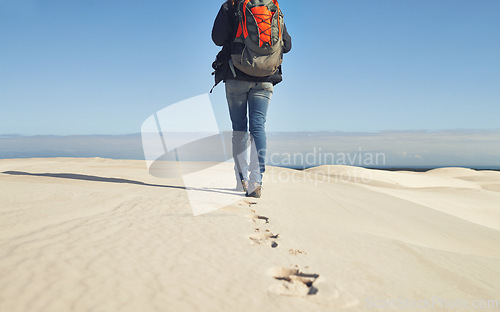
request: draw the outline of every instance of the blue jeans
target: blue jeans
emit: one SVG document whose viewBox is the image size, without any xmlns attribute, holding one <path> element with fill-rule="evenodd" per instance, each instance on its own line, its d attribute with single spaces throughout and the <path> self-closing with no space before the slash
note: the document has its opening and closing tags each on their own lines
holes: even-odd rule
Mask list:
<svg viewBox="0 0 500 312">
<path fill-rule="evenodd" d="M 273 91 L 273 84 L 269 82 L 252 82 L 236 80 L 227 80 L 225 84 L 226 94 L 233 131 L 232 142 L 233 157 L 235 162 L 235 171 L 238 178 L 252 181 L 250 182 L 262 183 L 262 175 L 265 171 L 266 143 L 265 123 L 268 108 Z M 246 152 L 248 144 L 248 128 L 250 132 L 250 164 L 248 161 Z M 251 173 L 248 179 L 248 172 Z"/>
</svg>

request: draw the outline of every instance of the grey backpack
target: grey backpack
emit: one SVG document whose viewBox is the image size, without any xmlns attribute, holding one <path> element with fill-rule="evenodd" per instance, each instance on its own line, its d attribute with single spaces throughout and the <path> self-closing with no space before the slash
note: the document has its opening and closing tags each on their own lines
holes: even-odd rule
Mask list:
<svg viewBox="0 0 500 312">
<path fill-rule="evenodd" d="M 238 26 L 231 54 L 230 65 L 235 67 L 249 75 L 257 77 L 264 77 L 269 76 L 275 73 L 282 62 L 283 56 L 283 30 L 284 26 L 283 15 L 280 10 L 279 5 L 277 0 L 242 0 L 237 3 L 236 12 L 238 20 Z"/>
</svg>

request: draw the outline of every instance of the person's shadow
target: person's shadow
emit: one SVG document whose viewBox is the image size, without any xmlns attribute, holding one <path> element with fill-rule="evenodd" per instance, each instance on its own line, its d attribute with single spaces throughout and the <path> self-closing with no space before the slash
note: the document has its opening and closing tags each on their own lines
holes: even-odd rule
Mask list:
<svg viewBox="0 0 500 312">
<path fill-rule="evenodd" d="M 145 183 L 145 182 L 119 178 L 112 178 L 96 176 L 80 174 L 66 173 L 32 173 L 20 171 L 5 171 L 1 173 L 4 174 L 22 176 L 31 176 L 46 177 L 66 179 L 79 180 L 99 182 L 114 183 L 122 183 L 140 185 L 144 186 L 165 188 L 180 189 L 187 190 L 186 186 L 165 185 Z M 213 192 L 233 194 L 230 189 L 204 189 L 188 188 L 192 190 L 209 192 Z"/>
<path fill-rule="evenodd" d="M 183 189 L 187 189 L 183 186 L 177 186 L 165 185 L 151 184 L 138 181 L 119 178 L 111 178 L 103 177 L 88 175 L 68 173 L 33 173 L 18 171 L 6 171 L 2 174 L 16 175 L 25 176 L 32 176 L 47 177 L 67 179 L 80 180 L 100 182 L 117 183 L 124 183 L 156 187 L 172 188 Z"/>
</svg>

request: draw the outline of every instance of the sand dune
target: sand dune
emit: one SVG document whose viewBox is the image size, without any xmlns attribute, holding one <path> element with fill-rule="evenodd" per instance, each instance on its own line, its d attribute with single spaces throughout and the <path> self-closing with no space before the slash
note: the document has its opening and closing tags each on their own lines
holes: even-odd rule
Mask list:
<svg viewBox="0 0 500 312">
<path fill-rule="evenodd" d="M 378 171 L 344 166 L 324 166 L 301 171 L 270 167 L 266 173 L 262 198 L 249 200 L 242 195 L 240 200 L 213 212 L 194 217 L 181 178 L 156 178 L 149 175 L 143 161 L 99 159 L 52 158 L 0 160 L 0 311 L 381 311 L 404 311 L 407 304 L 428 300 L 432 305 L 411 311 L 479 311 L 478 304 L 490 304 L 488 311 L 498 311 L 500 280 L 500 173 L 459 168 L 442 168 L 423 173 Z M 463 309 L 443 309 L 457 299 L 462 300 Z"/>
</svg>

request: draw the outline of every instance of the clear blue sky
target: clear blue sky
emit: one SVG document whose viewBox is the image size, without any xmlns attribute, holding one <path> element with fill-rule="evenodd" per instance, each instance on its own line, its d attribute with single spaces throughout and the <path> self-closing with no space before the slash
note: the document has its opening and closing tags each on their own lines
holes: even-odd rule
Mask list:
<svg viewBox="0 0 500 312">
<path fill-rule="evenodd" d="M 500 0 L 331 0 L 302 2 L 281 0 L 281 4 L 294 47 L 291 53 L 286 55 L 283 67 L 285 81 L 276 87 L 269 113 L 267 127 L 268 131 L 378 131 L 385 130 L 498 129 L 500 112 Z M 214 18 L 223 1 L 194 1 L 176 2 L 153 0 L 131 1 L 99 0 L 0 0 L 0 134 L 119 134 L 139 132 L 141 124 L 149 115 L 168 105 L 209 91 L 213 83 L 210 65 L 219 49 L 212 43 L 210 35 Z M 212 96 L 212 102 L 222 127 L 229 126 L 223 88 L 220 84 Z"/>
</svg>

